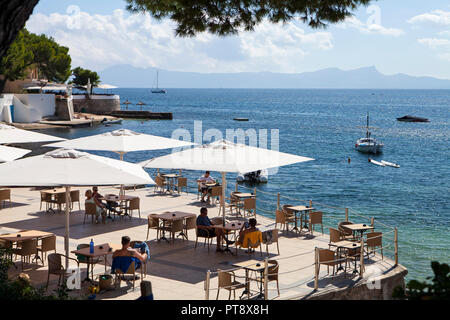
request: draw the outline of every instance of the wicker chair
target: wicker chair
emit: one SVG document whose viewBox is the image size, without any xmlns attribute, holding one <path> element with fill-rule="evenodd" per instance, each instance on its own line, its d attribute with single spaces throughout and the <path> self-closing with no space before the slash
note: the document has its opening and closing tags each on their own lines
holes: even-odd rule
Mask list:
<svg viewBox="0 0 450 320">
<path fill-rule="evenodd" d="M 80 191 L 78 190 L 73 190 L 75 191 L 70 191 L 71 211 L 73 208 L 73 204 L 78 201 L 79 209 L 81 212 L 80 197 Z"/>
<path fill-rule="evenodd" d="M 177 190 L 180 195 L 182 189 L 183 187 L 188 195 L 188 190 L 187 179 L 186 177 L 179 177 L 177 183 Z"/>
<path fill-rule="evenodd" d="M 59 277 L 58 281 L 58 285 L 62 284 L 65 277 L 71 274 L 66 271 L 61 258 L 67 258 L 77 263 L 78 269 L 79 267 L 79 262 L 75 259 L 66 256 L 62 254 L 54 253 L 52 253 L 48 255 L 48 276 L 46 286 L 46 291 L 49 283 L 50 275 L 58 275 Z"/>
<path fill-rule="evenodd" d="M 41 243 L 42 244 L 37 246 L 37 251 L 42 253 L 42 260 L 44 266 L 45 264 L 45 262 L 44 262 L 47 256 L 47 252 L 51 251 L 55 251 L 53 252 L 56 253 L 56 237 L 54 234 L 53 236 L 42 238 Z"/>
<path fill-rule="evenodd" d="M 0 210 L 2 207 L 2 202 L 8 200 L 9 204 L 9 207 L 11 207 L 11 189 L 4 189 L 0 190 Z"/>
<path fill-rule="evenodd" d="M 320 265 L 326 265 L 327 267 L 327 272 L 329 275 L 329 267 L 332 266 L 333 268 L 333 276 L 335 273 L 335 267 L 340 264 L 339 257 L 336 252 L 333 251 L 328 249 L 318 249 L 319 251 L 319 273 L 320 271 Z M 347 260 L 345 260 L 345 264 L 347 264 Z M 345 267 L 344 271 L 345 269 L 346 271 L 346 265 Z"/>
<path fill-rule="evenodd" d="M 280 254 L 278 238 L 279 238 L 279 234 L 278 236 L 279 231 L 278 229 L 269 230 L 272 232 L 272 243 L 275 243 L 276 241 L 277 247 L 278 254 Z M 268 248 L 269 244 L 265 238 L 263 236 L 263 244 L 267 245 L 266 246 L 266 251 L 267 255 L 269 255 L 269 251 Z"/>
<path fill-rule="evenodd" d="M 368 258 L 370 253 L 374 253 L 375 255 L 375 249 L 380 248 L 382 259 L 383 260 L 384 259 L 383 255 L 382 240 L 382 233 L 380 232 L 372 232 L 366 234 L 367 238 L 366 243 L 367 249 L 367 256 Z M 370 248 L 371 252 L 368 252 Z"/>
<path fill-rule="evenodd" d="M 86 216 L 89 216 L 89 214 L 92 218 L 92 223 L 94 223 L 94 218 L 96 215 L 97 207 L 95 203 L 89 203 L 85 202 L 85 213 L 84 217 L 83 224 L 85 224 Z"/>
<path fill-rule="evenodd" d="M 309 219 L 310 231 L 312 235 L 314 230 L 314 225 L 319 224 L 321 225 L 322 235 L 323 233 L 323 221 L 322 223 L 323 216 L 323 212 L 320 211 L 316 212 L 311 212 L 309 215 Z"/>
<path fill-rule="evenodd" d="M 341 221 L 343 222 L 339 222 L 338 227 L 339 231 L 341 231 L 341 235 L 343 239 L 352 239 L 354 238 L 352 230 L 349 229 L 344 226 L 353 224 L 352 222 L 346 221 Z"/>
<path fill-rule="evenodd" d="M 172 222 L 172 224 L 168 227 L 168 231 L 171 233 L 172 243 L 174 243 L 175 237 L 175 233 L 178 232 L 182 232 L 184 228 L 184 225 L 183 220 L 176 220 Z M 184 241 L 184 238 L 183 239 Z"/>
<path fill-rule="evenodd" d="M 250 217 L 251 216 L 256 217 L 256 199 L 254 198 L 247 198 L 249 199 L 244 199 L 243 204 L 244 218 L 246 214 Z"/>
<path fill-rule="evenodd" d="M 154 193 L 156 193 L 157 189 L 160 189 L 160 192 L 166 192 L 166 187 L 168 184 L 163 177 L 159 176 L 156 176 L 155 178 L 155 182 Z"/>
<path fill-rule="evenodd" d="M 29 240 L 25 240 L 20 243 L 20 247 L 18 248 L 13 249 L 13 253 L 16 255 L 21 256 L 22 267 L 22 271 L 24 269 L 23 267 L 25 263 L 31 264 L 31 256 L 37 254 L 37 240 L 35 239 L 31 239 Z"/>
<path fill-rule="evenodd" d="M 294 210 L 291 209 L 292 205 L 287 204 L 282 206 L 282 210 L 284 213 L 287 224 L 292 223 L 294 223 L 297 227 L 297 217 Z M 300 223 L 300 228 L 301 230 L 302 221 Z M 286 229 L 287 231 L 289 230 L 287 229 Z"/>
<path fill-rule="evenodd" d="M 126 275 L 131 275 L 133 276 L 132 281 L 133 279 L 133 290 L 135 289 L 136 271 L 135 265 L 135 261 L 132 261 L 127 271 L 125 272 L 123 272 L 120 268 L 116 269 L 114 274 L 116 275 L 116 282 L 120 288 L 120 286 L 122 278 Z M 113 260 L 115 259 L 117 258 L 113 258 Z M 121 258 L 123 257 L 118 257 Z"/>
<path fill-rule="evenodd" d="M 268 270 L 268 276 L 267 274 L 268 283 L 275 281 L 276 281 L 277 287 L 278 296 L 280 295 L 279 282 L 279 274 L 278 276 L 279 270 L 279 264 L 277 260 L 268 260 L 268 265 L 269 263 Z M 262 282 L 264 285 L 265 279 L 265 272 L 263 272 L 263 276 L 261 278 L 257 278 L 257 282 Z"/>
<path fill-rule="evenodd" d="M 196 240 L 194 250 L 196 250 L 198 242 L 198 238 L 204 238 L 204 247 L 207 243 L 208 245 L 208 252 L 210 249 L 210 247 L 212 243 L 212 239 L 216 238 L 216 236 L 214 235 L 209 235 L 209 231 L 207 235 L 202 234 L 202 235 L 199 234 L 199 230 L 200 230 L 197 225 L 196 228 Z"/>
<path fill-rule="evenodd" d="M 56 204 L 58 207 L 58 211 L 61 212 L 62 210 L 62 206 L 64 205 L 65 207 L 66 203 L 66 194 L 64 193 L 57 193 L 55 197 L 56 197 Z"/>
<path fill-rule="evenodd" d="M 214 186 L 213 188 L 212 186 L 210 193 L 210 197 L 213 199 L 213 202 L 217 203 L 217 200 L 221 198 L 222 196 L 222 187 L 220 186 Z M 216 199 L 215 202 L 214 199 L 215 199 Z"/>
<path fill-rule="evenodd" d="M 41 191 L 40 196 L 41 194 L 40 211 L 42 210 L 42 204 L 45 203 L 46 205 L 46 211 L 48 211 L 52 206 L 52 205 L 56 203 L 56 200 L 53 200 L 51 194 L 44 192 Z"/>
<path fill-rule="evenodd" d="M 147 260 L 143 262 L 141 262 L 140 272 L 141 274 L 141 279 L 142 279 L 146 277 L 147 269 Z M 142 241 L 130 241 L 130 247 L 133 248 L 134 248 L 136 244 L 141 244 L 144 242 Z"/>
<path fill-rule="evenodd" d="M 148 240 L 149 234 L 150 229 L 153 229 L 157 231 L 157 239 L 159 239 L 160 226 L 160 222 L 157 214 L 149 214 L 147 218 L 148 220 L 148 227 L 146 241 Z"/>
<path fill-rule="evenodd" d="M 332 228 L 329 228 L 329 233 L 330 237 L 329 246 L 331 247 L 332 244 L 336 242 L 338 242 L 342 240 L 342 235 L 340 231 L 336 229 Z"/>
<path fill-rule="evenodd" d="M 132 214 L 133 210 L 138 210 L 139 216 L 139 218 L 141 218 L 140 209 L 140 199 L 141 198 L 137 197 L 130 200 L 128 206 L 121 207 L 123 208 L 121 209 L 126 210 L 130 219 L 132 218 Z"/>
<path fill-rule="evenodd" d="M 234 299 L 236 299 L 236 291 L 237 289 L 241 289 L 246 287 L 246 285 L 235 280 L 236 276 L 235 276 L 234 272 L 230 271 L 230 272 L 227 271 L 217 270 L 218 274 L 218 287 L 216 300 L 220 299 L 219 298 L 220 289 L 222 288 L 229 291 L 229 295 L 228 300 L 232 299 L 231 298 L 231 295 L 232 291 L 234 295 Z"/>
<path fill-rule="evenodd" d="M 196 217 L 190 217 L 185 220 L 184 229 L 185 234 L 186 236 L 187 241 L 188 239 L 188 230 L 195 229 L 196 229 Z"/>
</svg>

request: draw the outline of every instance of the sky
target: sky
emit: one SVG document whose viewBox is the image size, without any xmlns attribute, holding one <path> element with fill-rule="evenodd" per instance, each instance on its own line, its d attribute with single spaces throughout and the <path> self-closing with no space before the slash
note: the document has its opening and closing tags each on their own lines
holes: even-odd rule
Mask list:
<svg viewBox="0 0 450 320">
<path fill-rule="evenodd" d="M 338 24 L 330 25 L 325 29 L 313 29 L 299 21 L 293 21 L 284 25 L 265 22 L 256 27 L 253 32 L 244 32 L 236 36 L 221 38 L 204 32 L 193 38 L 179 38 L 174 35 L 174 25 L 170 20 L 156 21 L 148 15 L 128 13 L 125 0 L 57 0 L 40 0 L 26 26 L 32 32 L 51 36 L 62 45 L 69 47 L 74 67 L 79 66 L 97 71 L 101 71 L 111 66 L 127 64 L 137 67 L 155 67 L 167 70 L 209 73 L 228 72 L 259 72 L 263 71 L 287 73 L 309 72 L 327 68 L 339 68 L 345 70 L 374 66 L 384 74 L 402 73 L 415 76 L 429 76 L 450 80 L 450 4 L 448 0 L 385 0 L 373 1 L 370 7 L 361 7 L 347 20 Z"/>
</svg>

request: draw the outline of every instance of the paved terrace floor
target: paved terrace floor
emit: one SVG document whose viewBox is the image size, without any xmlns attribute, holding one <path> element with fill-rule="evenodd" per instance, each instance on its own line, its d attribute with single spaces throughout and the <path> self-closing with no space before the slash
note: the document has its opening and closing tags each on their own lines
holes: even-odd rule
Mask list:
<svg viewBox="0 0 450 320">
<path fill-rule="evenodd" d="M 148 241 L 151 251 L 151 259 L 148 265 L 146 280 L 151 280 L 155 298 L 168 300 L 191 299 L 205 299 L 204 282 L 207 270 L 231 269 L 233 263 L 245 261 L 252 258 L 263 259 L 258 251 L 250 255 L 240 248 L 237 256 L 232 256 L 228 253 L 215 253 L 215 239 L 210 252 L 203 244 L 203 239 L 199 239 L 199 245 L 195 251 L 195 229 L 188 232 L 189 240 L 176 239 L 174 244 L 156 241 L 156 231 L 151 229 Z M 356 275 L 339 273 L 336 277 L 327 274 L 326 266 L 322 266 L 320 273 L 319 290 L 314 293 L 314 247 L 328 248 L 328 235 L 315 232 L 313 236 L 304 234 L 299 236 L 295 233 L 282 231 L 279 238 L 280 255 L 277 254 L 276 244 L 269 245 L 269 258 L 278 260 L 280 267 L 280 295 L 277 294 L 275 281 L 269 284 L 269 299 L 307 298 L 312 295 L 353 286 L 365 280 Z M 113 221 L 109 220 L 104 224 L 92 224 L 89 219 L 83 225 L 84 211 L 84 193 L 87 188 L 74 188 L 79 190 L 82 198 L 80 211 L 76 203 L 70 217 L 70 251 L 75 250 L 78 244 L 89 243 L 92 237 L 96 245 L 107 243 L 120 243 L 121 237 L 126 234 L 133 240 L 145 240 L 147 232 L 147 215 L 151 213 L 161 213 L 167 211 L 182 211 L 198 214 L 202 205 L 193 194 L 172 195 L 154 194 L 153 188 L 126 191 L 130 195 L 139 196 L 141 200 L 141 219 L 136 210 L 131 220 L 127 217 Z M 40 192 L 32 189 L 17 188 L 12 190 L 12 207 L 0 209 L 0 234 L 30 229 L 52 232 L 57 236 L 57 252 L 64 253 L 64 213 L 50 213 L 40 210 Z M 131 282 L 122 281 L 121 288 L 96 295 L 98 299 L 135 299 L 140 296 L 139 279 L 133 291 Z M 47 261 L 44 265 L 31 265 L 32 269 L 25 269 L 31 278 L 33 285 L 44 286 L 47 279 Z M 393 261 L 376 256 L 364 263 L 370 264 L 376 262 L 385 275 L 395 271 Z M 274 221 L 258 215 L 258 227 L 262 229 L 274 227 Z M 212 275 L 211 283 L 210 299 L 216 299 L 217 275 Z M 218 206 L 209 205 L 209 217 L 218 216 Z M 56 288 L 57 276 L 50 276 L 49 292 Z M 21 264 L 19 260 L 18 269 L 10 268 L 10 277 L 15 277 L 21 270 Z M 100 188 L 100 193 L 118 193 L 118 189 L 108 188 Z M 99 263 L 94 270 L 97 275 L 104 273 L 104 265 Z M 228 291 L 221 290 L 219 299 L 228 299 Z M 252 283 L 251 290 L 258 291 L 257 284 Z M 236 274 L 244 277 L 244 270 L 239 270 Z M 85 265 L 82 265 L 82 279 L 85 274 Z M 237 291 L 237 298 L 242 294 L 242 289 Z M 81 291 L 86 294 L 86 284 Z"/>
</svg>

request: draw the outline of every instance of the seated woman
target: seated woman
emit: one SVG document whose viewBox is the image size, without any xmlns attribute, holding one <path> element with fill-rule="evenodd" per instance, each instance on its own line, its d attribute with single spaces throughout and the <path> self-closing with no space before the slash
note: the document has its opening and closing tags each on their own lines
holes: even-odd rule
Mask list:
<svg viewBox="0 0 450 320">
<path fill-rule="evenodd" d="M 237 243 L 242 245 L 244 239 L 246 234 L 253 232 L 258 231 L 258 227 L 257 229 L 256 226 L 257 222 L 255 218 L 251 218 L 248 223 L 245 223 L 242 227 L 239 232 L 239 237 Z"/>
<path fill-rule="evenodd" d="M 86 198 L 85 203 L 91 203 L 96 205 L 95 222 L 98 223 L 99 223 L 99 217 L 102 216 L 102 222 L 105 223 L 106 215 L 106 211 L 104 207 L 101 202 L 100 202 L 93 196 L 93 192 L 91 190 L 87 190 L 85 193 Z"/>
<path fill-rule="evenodd" d="M 130 247 L 130 238 L 127 236 L 123 236 L 121 241 L 122 245 L 122 249 L 116 250 L 113 254 L 113 261 L 111 269 L 111 272 L 114 273 L 116 269 L 120 269 L 122 272 L 126 272 L 133 261 L 135 262 L 135 269 L 140 269 L 141 263 L 146 261 L 148 257 L 146 250 L 141 248 L 141 250 L 134 249 Z"/>
</svg>

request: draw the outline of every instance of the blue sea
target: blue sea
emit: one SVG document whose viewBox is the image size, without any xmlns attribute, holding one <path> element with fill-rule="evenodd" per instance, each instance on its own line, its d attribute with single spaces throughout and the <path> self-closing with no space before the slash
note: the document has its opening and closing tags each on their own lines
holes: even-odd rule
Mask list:
<svg viewBox="0 0 450 320">
<path fill-rule="evenodd" d="M 279 151 L 315 158 L 313 161 L 280 168 L 277 174 L 269 177 L 269 184 L 256 186 L 258 195 L 257 213 L 274 216 L 276 205 L 276 193 L 296 199 L 309 200 L 331 206 L 321 208 L 325 215 L 324 225 L 334 227 L 345 218 L 344 211 L 333 207 L 351 207 L 350 220 L 354 222 L 367 222 L 371 217 L 375 217 L 375 226 L 386 234 L 384 241 L 386 255 L 393 258 L 393 234 L 390 226 L 398 226 L 399 242 L 399 262 L 410 270 L 407 279 L 424 279 L 432 274 L 430 261 L 450 262 L 450 204 L 449 200 L 450 152 L 449 146 L 450 130 L 450 90 L 274 90 L 220 89 L 169 89 L 167 94 L 151 94 L 149 89 L 118 89 L 113 92 L 120 95 L 122 102 L 127 99 L 133 103 L 143 100 L 147 105 L 142 109 L 157 112 L 173 112 L 173 121 L 148 121 L 126 120 L 120 125 L 71 130 L 53 130 L 52 134 L 68 138 L 75 138 L 123 128 L 145 133 L 170 137 L 175 129 L 188 129 L 193 137 L 194 121 L 202 121 L 203 131 L 213 128 L 219 129 L 225 135 L 225 129 L 270 129 L 279 129 Z M 401 168 L 381 167 L 368 163 L 368 156 L 356 152 L 354 146 L 357 139 L 364 136 L 367 112 L 370 116 L 373 136 L 385 143 L 384 154 L 371 157 L 379 161 L 384 160 L 400 164 Z M 172 150 L 129 153 L 124 159 L 134 163 L 165 154 Z M 429 118 L 431 123 L 409 123 L 399 122 L 395 119 L 408 114 Z M 236 175 L 230 173 L 226 178 L 231 182 L 228 190 L 234 189 Z M 234 117 L 250 118 L 249 122 L 233 122 Z M 117 158 L 117 154 L 104 152 L 92 152 L 101 155 Z M 187 177 L 195 179 L 201 172 L 186 172 Z M 141 110 L 139 106 L 130 105 L 128 110 Z M 296 202 L 282 197 L 282 204 Z M 195 183 L 191 182 L 192 191 L 196 190 Z M 212 173 L 218 178 L 220 173 Z"/>
</svg>

